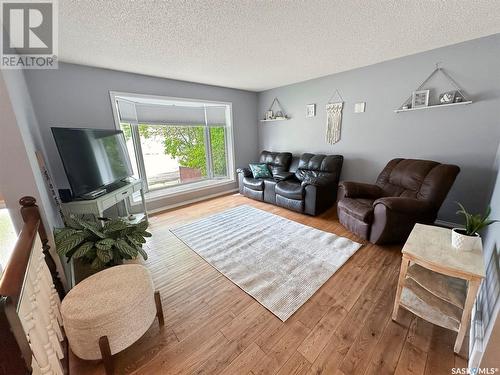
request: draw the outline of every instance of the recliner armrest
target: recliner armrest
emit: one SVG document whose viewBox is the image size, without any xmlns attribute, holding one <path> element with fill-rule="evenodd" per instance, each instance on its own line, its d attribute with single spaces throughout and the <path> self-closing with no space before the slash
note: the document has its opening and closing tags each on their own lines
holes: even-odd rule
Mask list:
<svg viewBox="0 0 500 375">
<path fill-rule="evenodd" d="M 239 168 L 235 171 L 238 173 L 242 173 L 244 177 L 249 177 L 254 176 L 249 168 Z"/>
<path fill-rule="evenodd" d="M 362 198 L 375 199 L 379 198 L 383 196 L 383 191 L 379 186 L 371 184 L 357 182 L 343 181 L 339 183 L 339 187 L 343 189 L 344 196 L 348 198 Z"/>
<path fill-rule="evenodd" d="M 391 210 L 396 212 L 413 215 L 429 215 L 433 213 L 434 207 L 428 202 L 412 198 L 402 197 L 386 197 L 375 200 L 373 204 L 374 207 L 379 204 L 382 204 Z"/>
</svg>

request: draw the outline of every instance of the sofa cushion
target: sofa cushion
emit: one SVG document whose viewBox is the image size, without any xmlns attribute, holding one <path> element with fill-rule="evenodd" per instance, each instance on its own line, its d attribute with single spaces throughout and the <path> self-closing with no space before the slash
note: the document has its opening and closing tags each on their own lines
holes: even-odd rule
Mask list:
<svg viewBox="0 0 500 375">
<path fill-rule="evenodd" d="M 244 177 L 243 179 L 243 183 L 244 187 L 245 187 L 252 190 L 263 191 L 264 187 L 264 181 L 261 179 L 257 179 L 250 177 Z"/>
<path fill-rule="evenodd" d="M 304 195 L 304 191 L 303 187 L 300 182 L 291 180 L 286 180 L 278 183 L 275 190 L 277 194 L 290 199 L 302 200 Z"/>
<path fill-rule="evenodd" d="M 355 218 L 366 223 L 370 223 L 372 222 L 374 206 L 373 205 L 374 200 L 368 199 L 364 199 L 342 198 L 338 203 L 338 209 L 343 211 Z"/>
<path fill-rule="evenodd" d="M 339 155 L 326 155 L 305 153 L 301 155 L 297 169 L 295 173 L 297 179 L 307 184 L 319 186 L 336 185 L 338 182 L 343 161 L 343 156 Z"/>
<path fill-rule="evenodd" d="M 280 153 L 267 151 L 262 151 L 259 159 L 260 163 L 266 163 L 271 171 L 273 175 L 280 172 L 287 171 L 290 165 L 292 158 L 292 154 L 288 152 L 284 152 Z"/>
<path fill-rule="evenodd" d="M 272 177 L 271 171 L 269 169 L 268 165 L 264 163 L 256 163 L 254 164 L 249 164 L 249 166 L 255 179 Z"/>
</svg>

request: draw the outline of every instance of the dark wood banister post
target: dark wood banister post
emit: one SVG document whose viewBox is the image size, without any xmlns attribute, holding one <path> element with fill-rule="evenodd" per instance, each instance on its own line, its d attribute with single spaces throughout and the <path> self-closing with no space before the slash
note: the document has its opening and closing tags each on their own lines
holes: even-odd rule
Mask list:
<svg viewBox="0 0 500 375">
<path fill-rule="evenodd" d="M 25 196 L 20 199 L 19 202 L 21 206 L 20 212 L 25 223 L 31 220 L 39 220 L 38 234 L 39 234 L 42 244 L 46 263 L 51 275 L 55 287 L 61 300 L 65 297 L 65 291 L 57 270 L 56 264 L 50 252 L 50 246 L 48 243 L 48 237 L 42 220 L 41 219 L 38 207 L 36 204 L 36 198 L 29 196 Z"/>
</svg>

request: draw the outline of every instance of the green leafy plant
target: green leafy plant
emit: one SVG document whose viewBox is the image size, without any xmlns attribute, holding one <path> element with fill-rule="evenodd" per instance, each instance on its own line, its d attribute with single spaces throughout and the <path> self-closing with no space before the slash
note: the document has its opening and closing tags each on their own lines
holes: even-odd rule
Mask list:
<svg viewBox="0 0 500 375">
<path fill-rule="evenodd" d="M 201 171 L 202 176 L 206 176 L 207 172 L 206 167 L 205 130 L 203 125 L 195 126 L 162 126 L 143 124 L 138 124 L 138 130 L 141 138 L 148 139 L 155 139 L 162 142 L 164 147 L 164 154 L 172 157 L 178 160 L 180 166 L 198 169 Z M 211 144 L 213 169 L 214 176 L 225 176 L 227 173 L 225 143 L 225 126 L 211 126 L 209 130 L 209 140 Z M 127 140 L 131 138 L 131 128 L 129 124 L 122 123 L 121 127 Z"/>
<path fill-rule="evenodd" d="M 54 229 L 55 243 L 58 254 L 66 256 L 69 262 L 70 258 L 78 259 L 91 264 L 92 269 L 99 269 L 122 263 L 123 259 L 135 259 L 140 254 L 146 261 L 147 255 L 142 246 L 146 241 L 145 237 L 151 237 L 151 233 L 146 230 L 149 223 L 145 220 L 135 224 L 128 223 L 121 219 L 104 219 L 104 225 L 95 220 L 85 220 L 76 216 L 72 216 L 66 220 L 66 227 Z"/>
<path fill-rule="evenodd" d="M 465 227 L 463 231 L 465 235 L 471 236 L 475 236 L 478 231 L 487 226 L 493 223 L 498 222 L 498 220 L 492 220 L 488 218 L 491 212 L 491 207 L 489 207 L 484 215 L 478 214 L 473 214 L 469 213 L 461 203 L 457 202 L 457 203 L 460 208 L 456 213 L 465 216 Z"/>
</svg>

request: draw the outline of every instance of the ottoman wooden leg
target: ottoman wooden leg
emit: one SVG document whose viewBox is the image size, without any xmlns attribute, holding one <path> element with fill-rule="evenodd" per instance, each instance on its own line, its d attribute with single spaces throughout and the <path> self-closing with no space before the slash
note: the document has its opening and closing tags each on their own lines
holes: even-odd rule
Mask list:
<svg viewBox="0 0 500 375">
<path fill-rule="evenodd" d="M 159 291 L 156 291 L 154 294 L 156 306 L 158 320 L 160 326 L 164 326 L 164 318 L 161 300 L 161 297 Z"/>
<path fill-rule="evenodd" d="M 107 375 L 113 375 L 114 373 L 114 365 L 109 343 L 107 336 L 102 336 L 99 340 L 99 345 L 102 357 L 102 359 L 105 369 Z"/>
</svg>

